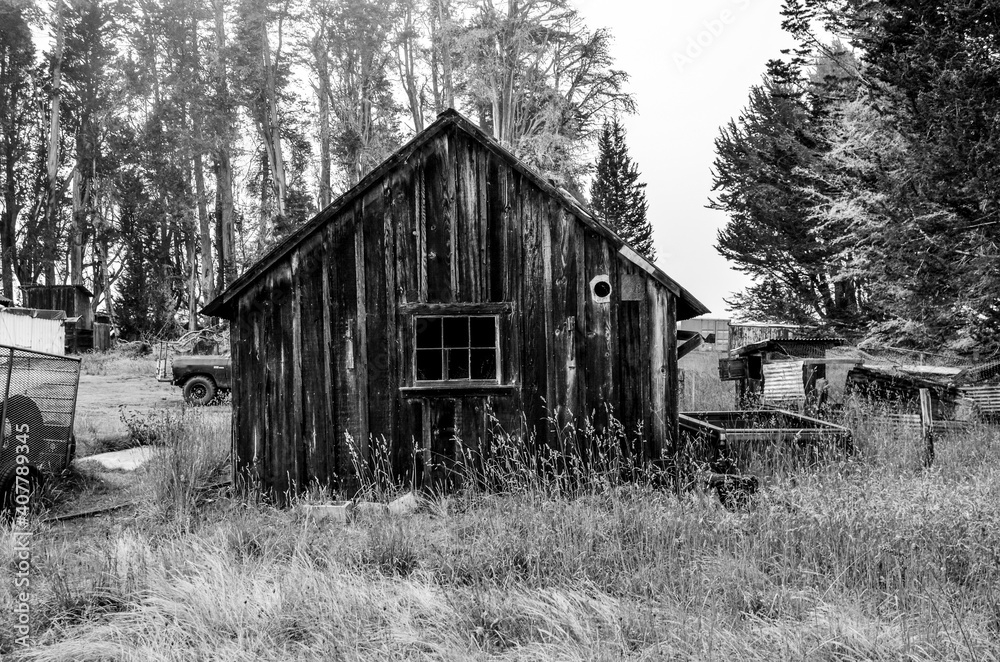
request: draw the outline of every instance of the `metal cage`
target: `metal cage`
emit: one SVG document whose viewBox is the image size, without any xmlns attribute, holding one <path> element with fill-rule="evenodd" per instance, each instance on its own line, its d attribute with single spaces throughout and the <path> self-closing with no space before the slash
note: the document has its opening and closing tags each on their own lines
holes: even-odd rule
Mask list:
<svg viewBox="0 0 1000 662">
<path fill-rule="evenodd" d="M 3 396 L 0 412 L 0 444 L 0 478 L 20 463 L 44 472 L 59 472 L 71 461 L 74 450 L 73 430 L 80 372 L 80 359 L 55 355 L 0 345 L 0 386 Z M 20 454 L 26 456 L 26 460 L 19 459 Z"/>
</svg>

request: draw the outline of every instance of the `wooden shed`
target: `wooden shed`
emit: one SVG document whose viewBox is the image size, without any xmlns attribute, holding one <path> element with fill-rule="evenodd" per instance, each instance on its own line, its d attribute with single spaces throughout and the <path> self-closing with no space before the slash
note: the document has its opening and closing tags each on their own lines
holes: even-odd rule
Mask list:
<svg viewBox="0 0 1000 662">
<path fill-rule="evenodd" d="M 599 429 L 615 416 L 631 434 L 629 451 L 638 460 L 656 459 L 671 451 L 678 436 L 676 321 L 708 312 L 706 308 L 681 286 L 633 250 L 566 193 L 539 176 L 457 112 L 449 110 L 365 178 L 266 255 L 204 309 L 204 314 L 231 319 L 235 472 L 237 481 L 248 477 L 278 495 L 316 482 L 347 488 L 352 474 L 351 447 L 362 457 L 372 452 L 372 440 L 386 439 L 398 475 L 416 470 L 415 482 L 438 480 L 464 449 L 483 449 L 491 435 L 503 429 L 526 444 L 556 444 L 556 428 L 587 420 Z"/>
<path fill-rule="evenodd" d="M 77 353 L 94 349 L 105 350 L 110 348 L 110 325 L 96 322 L 92 306 L 93 295 L 84 285 L 34 285 L 22 287 L 25 307 L 46 310 L 63 310 L 66 314 L 67 320 L 65 332 L 65 351 L 72 353 Z"/>
</svg>

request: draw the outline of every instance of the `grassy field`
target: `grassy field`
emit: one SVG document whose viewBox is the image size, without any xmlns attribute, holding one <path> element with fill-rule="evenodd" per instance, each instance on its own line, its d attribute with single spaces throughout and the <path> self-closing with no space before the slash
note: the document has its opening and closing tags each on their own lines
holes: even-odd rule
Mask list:
<svg viewBox="0 0 1000 662">
<path fill-rule="evenodd" d="M 228 417 L 178 408 L 155 420 L 165 451 L 135 478 L 131 493 L 138 506 L 111 516 L 33 527 L 30 595 L 33 647 L 18 648 L 12 626 L 0 627 L 0 650 L 5 660 L 620 660 L 997 660 L 1000 649 L 1000 436 L 986 426 L 939 442 L 936 466 L 923 472 L 916 440 L 875 423 L 868 412 L 854 410 L 845 420 L 856 430 L 857 456 L 769 481 L 751 507 L 734 513 L 721 507 L 713 495 L 694 490 L 681 498 L 649 488 L 600 480 L 570 493 L 556 493 L 535 483 L 511 480 L 505 494 L 470 492 L 432 500 L 425 512 L 404 517 L 369 512 L 348 525 L 319 525 L 299 513 L 198 489 L 218 474 L 228 449 Z M 16 601 L 14 536 L 0 533 L 4 573 L 0 602 L 7 619 Z M 713 356 L 686 365 L 703 377 L 693 395 L 718 401 L 686 404 L 689 408 L 720 408 L 726 391 L 710 383 Z M 75 490 L 95 490 L 102 477 L 78 474 Z M 103 365 L 108 380 L 116 380 L 114 362 Z"/>
</svg>

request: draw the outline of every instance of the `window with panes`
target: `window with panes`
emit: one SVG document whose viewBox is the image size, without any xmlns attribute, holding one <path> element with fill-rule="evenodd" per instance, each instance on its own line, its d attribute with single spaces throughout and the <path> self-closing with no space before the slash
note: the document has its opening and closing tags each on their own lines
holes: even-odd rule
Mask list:
<svg viewBox="0 0 1000 662">
<path fill-rule="evenodd" d="M 500 364 L 498 315 L 437 315 L 437 316 L 415 316 L 415 360 L 414 365 L 416 382 L 499 382 L 499 368 Z"/>
</svg>

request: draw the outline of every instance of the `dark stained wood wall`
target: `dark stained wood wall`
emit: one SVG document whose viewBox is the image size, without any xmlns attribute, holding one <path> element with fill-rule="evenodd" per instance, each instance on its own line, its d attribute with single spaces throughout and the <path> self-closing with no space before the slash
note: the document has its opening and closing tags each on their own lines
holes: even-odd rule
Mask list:
<svg viewBox="0 0 1000 662">
<path fill-rule="evenodd" d="M 448 464 L 462 454 L 456 444 L 478 449 L 495 422 L 533 444 L 560 444 L 561 429 L 585 416 L 600 429 L 614 416 L 624 423 L 634 455 L 646 459 L 657 457 L 677 438 L 676 296 L 617 251 L 605 237 L 578 220 L 567 207 L 468 133 L 452 128 L 435 137 L 367 189 L 240 294 L 232 333 L 236 470 L 278 493 L 316 481 L 350 488 L 353 461 L 363 461 L 371 444 L 384 437 L 402 474 L 415 464 L 420 478 L 443 479 Z M 436 391 L 413 383 L 413 314 L 437 312 L 499 313 L 501 322 L 501 386 Z M 594 303 L 590 280 L 605 273 L 612 286 L 611 303 Z"/>
<path fill-rule="evenodd" d="M 94 315 L 91 306 L 91 296 L 87 294 L 85 290 L 73 285 L 57 285 L 53 286 L 31 286 L 22 288 L 25 301 L 25 307 L 50 310 L 64 310 L 68 317 L 81 317 L 76 328 L 90 330 L 94 322 Z"/>
</svg>

